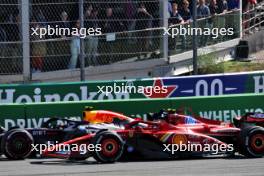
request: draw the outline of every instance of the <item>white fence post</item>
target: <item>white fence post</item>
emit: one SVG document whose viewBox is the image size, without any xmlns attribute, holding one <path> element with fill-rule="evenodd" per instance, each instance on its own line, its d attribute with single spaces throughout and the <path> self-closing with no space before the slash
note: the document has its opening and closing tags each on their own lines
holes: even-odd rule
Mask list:
<svg viewBox="0 0 264 176">
<path fill-rule="evenodd" d="M 23 80 L 24 82 L 28 82 L 31 80 L 30 67 L 30 39 L 29 24 L 30 26 L 29 19 L 29 0 L 20 0 L 20 7 L 21 25 L 21 30 L 22 44 L 23 52 L 22 56 L 23 62 Z"/>
<path fill-rule="evenodd" d="M 167 30 L 168 26 L 168 0 L 160 0 L 160 15 L 162 19 L 161 23 L 162 27 L 166 28 Z M 168 58 L 168 51 L 169 53 L 168 48 L 168 35 L 163 35 L 163 39 L 161 42 L 161 46 L 163 53 L 163 58 L 166 60 L 170 59 Z M 163 30 L 162 33 L 163 34 Z"/>
</svg>

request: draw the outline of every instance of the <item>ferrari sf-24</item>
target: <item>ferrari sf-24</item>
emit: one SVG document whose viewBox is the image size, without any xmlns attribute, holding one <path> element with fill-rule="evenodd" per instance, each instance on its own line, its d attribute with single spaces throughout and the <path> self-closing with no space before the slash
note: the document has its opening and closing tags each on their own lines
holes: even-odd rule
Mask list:
<svg viewBox="0 0 264 176">
<path fill-rule="evenodd" d="M 182 157 L 217 155 L 234 156 L 236 152 L 248 157 L 263 157 L 264 153 L 264 114 L 246 114 L 245 116 L 234 119 L 234 124 L 201 118 L 177 114 L 176 112 L 170 111 L 162 111 L 152 116 L 152 121 L 144 121 L 140 119 L 134 119 L 115 112 L 107 111 L 97 111 L 89 110 L 83 112 L 84 120 L 90 122 L 89 128 L 93 127 L 97 131 L 89 131 L 86 135 L 61 143 L 64 145 L 79 144 L 92 144 L 101 146 L 101 150 L 92 152 L 87 152 L 80 157 L 80 152 L 75 152 L 77 158 L 86 158 L 93 157 L 98 161 L 104 163 L 114 162 L 121 159 L 128 159 L 132 158 L 143 159 L 172 159 Z M 61 158 L 65 158 L 74 157 L 72 152 L 55 151 L 53 147 L 43 153 L 45 156 Z M 187 150 L 186 146 L 200 146 L 194 149 Z M 183 151 L 175 148 L 184 145 L 186 150 Z M 112 129 L 103 126 L 107 124 L 112 124 Z M 203 150 L 208 146 L 207 150 Z"/>
</svg>

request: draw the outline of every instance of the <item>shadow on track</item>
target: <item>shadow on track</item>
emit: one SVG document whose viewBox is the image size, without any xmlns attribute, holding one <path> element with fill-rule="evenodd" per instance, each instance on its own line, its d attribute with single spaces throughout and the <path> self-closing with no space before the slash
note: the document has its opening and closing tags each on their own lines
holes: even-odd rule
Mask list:
<svg viewBox="0 0 264 176">
<path fill-rule="evenodd" d="M 86 160 L 82 161 L 66 160 L 61 159 L 57 160 L 54 160 L 44 159 L 40 161 L 39 160 L 37 161 L 31 161 L 30 164 L 41 165 L 56 165 L 67 166 L 84 165 L 91 165 L 106 164 L 104 163 L 99 163 L 96 161 L 90 161 Z M 113 164 L 111 163 L 106 163 L 109 164 Z"/>
<path fill-rule="evenodd" d="M 249 158 L 242 155 L 234 155 L 236 156 L 227 157 L 222 159 L 231 160 L 249 160 L 260 159 L 262 158 Z"/>
<path fill-rule="evenodd" d="M 30 164 L 41 165 L 56 165 L 67 166 L 86 165 L 103 165 L 108 164 L 106 165 L 114 164 L 116 163 L 100 163 L 96 161 L 85 160 L 81 161 L 71 160 L 59 159 L 53 160 L 55 159 L 47 159 L 46 157 L 46 159 L 34 161 L 31 161 Z M 178 161 L 184 161 L 193 160 L 191 161 L 198 160 L 208 160 L 221 159 L 225 160 L 226 159 L 230 160 L 235 159 L 233 160 L 240 159 L 249 159 L 247 158 L 246 158 L 241 155 L 237 155 L 231 158 L 221 157 L 198 157 L 187 158 L 169 159 L 157 159 L 153 160 L 149 159 L 141 159 L 123 160 L 116 162 L 119 163 L 124 163 L 149 162 L 159 162 Z"/>
</svg>

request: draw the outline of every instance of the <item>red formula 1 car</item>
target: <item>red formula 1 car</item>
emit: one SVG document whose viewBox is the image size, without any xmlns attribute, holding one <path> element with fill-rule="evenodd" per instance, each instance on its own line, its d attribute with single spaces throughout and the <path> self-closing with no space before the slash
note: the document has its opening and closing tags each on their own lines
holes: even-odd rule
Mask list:
<svg viewBox="0 0 264 176">
<path fill-rule="evenodd" d="M 87 135 L 57 145 L 48 149 L 44 152 L 44 156 L 63 158 L 67 158 L 72 157 L 75 152 L 77 159 L 81 154 L 83 158 L 94 157 L 97 161 L 106 163 L 109 162 L 114 162 L 121 158 L 136 157 L 146 159 L 165 159 L 199 155 L 230 154 L 238 152 L 248 157 L 262 157 L 264 154 L 264 128 L 257 126 L 243 125 L 243 120 L 237 119 L 238 128 L 234 125 L 217 121 L 200 118 L 195 118 L 190 116 L 186 116 L 164 111 L 155 117 L 154 121 L 143 121 L 139 119 L 132 119 L 121 114 L 108 111 L 89 111 L 84 111 L 84 119 L 92 123 L 86 129 L 91 131 Z M 67 145 L 69 146 L 68 150 L 58 149 L 58 145 L 62 146 Z M 89 146 L 92 144 L 92 150 L 82 150 L 84 146 Z M 72 145 L 78 145 L 75 151 L 71 150 Z M 111 129 L 109 125 L 112 125 Z"/>
<path fill-rule="evenodd" d="M 245 116 L 235 118 L 234 121 L 235 126 L 239 127 L 252 126 L 259 126 L 264 128 L 264 113 L 248 113 L 244 115 Z"/>
</svg>

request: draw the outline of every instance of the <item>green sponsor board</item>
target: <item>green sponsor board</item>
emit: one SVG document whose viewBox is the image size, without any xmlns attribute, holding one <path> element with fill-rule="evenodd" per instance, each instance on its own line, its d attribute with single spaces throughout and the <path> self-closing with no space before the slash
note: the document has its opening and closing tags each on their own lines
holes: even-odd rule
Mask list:
<svg viewBox="0 0 264 176">
<path fill-rule="evenodd" d="M 209 97 L 189 97 L 166 99 L 146 99 L 124 100 L 91 101 L 73 102 L 49 103 L 43 103 L 35 104 L 37 103 L 22 105 L 4 105 L 0 106 L 0 123 L 6 128 L 17 125 L 31 127 L 40 127 L 41 123 L 47 119 L 53 117 L 73 118 L 80 120 L 82 117 L 82 112 L 85 106 L 92 106 L 98 110 L 110 110 L 122 113 L 129 116 L 133 115 L 139 117 L 146 119 L 146 113 L 158 111 L 163 108 L 165 109 L 170 108 L 181 109 L 190 115 L 199 115 L 211 119 L 215 119 L 223 121 L 232 121 L 233 117 L 242 115 L 248 112 L 264 112 L 264 94 L 243 94 L 239 95 L 230 95 Z"/>
<path fill-rule="evenodd" d="M 51 102 L 76 101 L 99 100 L 112 100 L 148 98 L 171 98 L 197 96 L 209 96 L 233 94 L 252 93 L 264 93 L 264 72 L 255 72 L 251 73 L 227 74 L 216 75 L 194 76 L 146 79 L 141 79 L 117 81 L 87 82 L 48 84 L 15 85 L 0 85 L 0 104 L 11 103 L 28 103 Z"/>
<path fill-rule="evenodd" d="M 11 126 L 15 126 L 21 124 L 22 127 L 24 123 L 25 125 L 26 105 L 22 105 L 14 104 L 11 105 L 1 105 L 0 108 L 0 125 L 4 126 L 2 125 L 8 124 L 8 122 L 12 122 L 12 125 L 8 126 L 9 129 Z"/>
<path fill-rule="evenodd" d="M 109 100 L 116 99 L 130 99 L 130 94 L 121 92 L 113 93 L 108 94 L 100 92 L 100 88 L 108 86 L 113 88 L 115 84 L 120 86 L 125 85 L 130 83 L 119 81 L 106 81 L 104 82 L 97 82 L 75 83 L 69 83 L 47 84 L 42 84 L 20 85 L 4 85 L 0 86 L 0 103 L 33 103 L 46 102 L 75 101 L 98 100 L 111 99 Z M 136 94 L 131 98 L 142 98 Z"/>
</svg>

